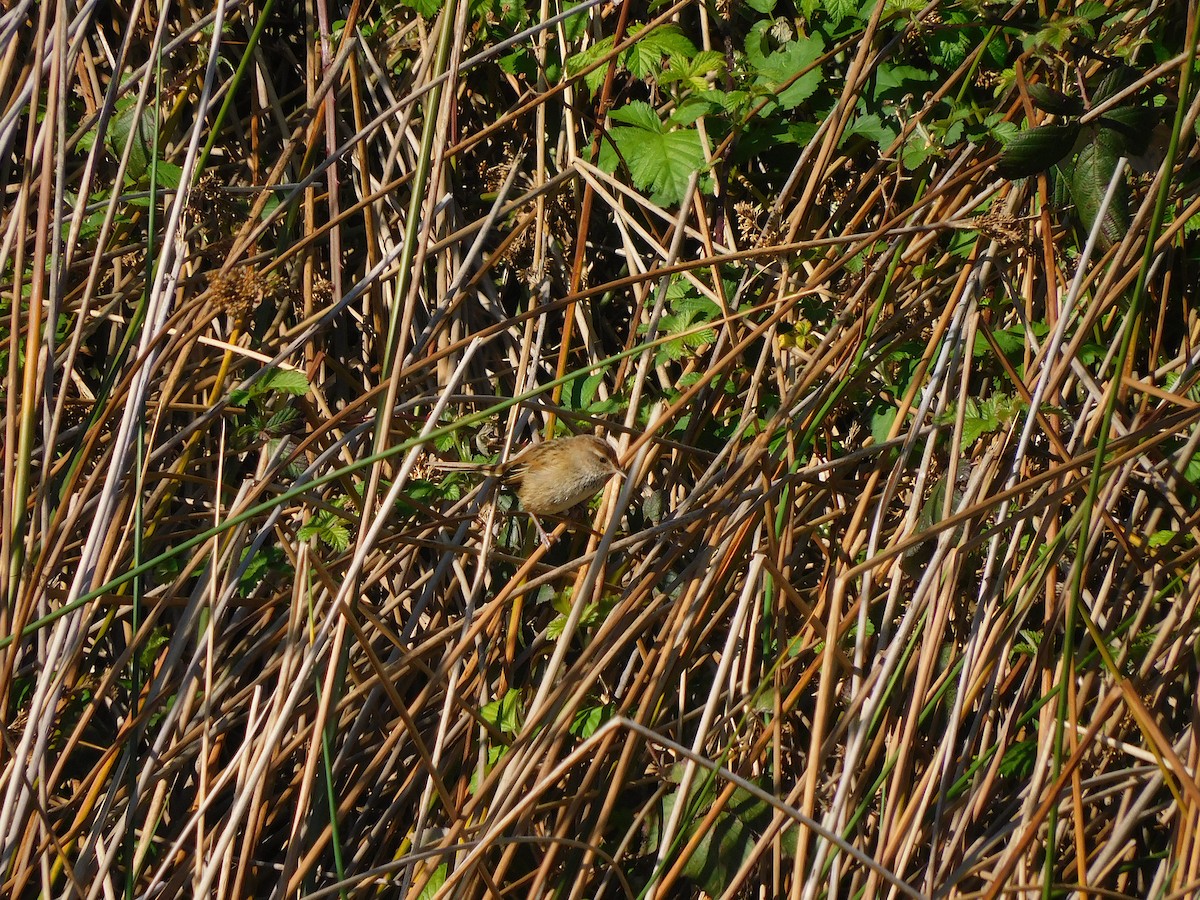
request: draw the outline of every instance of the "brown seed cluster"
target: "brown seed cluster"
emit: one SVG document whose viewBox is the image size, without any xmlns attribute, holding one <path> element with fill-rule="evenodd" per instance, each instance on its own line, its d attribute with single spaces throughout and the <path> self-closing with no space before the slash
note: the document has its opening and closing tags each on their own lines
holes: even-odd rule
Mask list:
<svg viewBox="0 0 1200 900">
<path fill-rule="evenodd" d="M 1012 216 L 998 210 L 990 210 L 982 215 L 974 217 L 970 221 L 971 226 L 985 236 L 1008 246 L 1028 246 L 1028 239 L 1026 233 L 1020 226 L 1020 221 Z"/>
<path fill-rule="evenodd" d="M 251 266 L 245 266 L 231 272 L 218 272 L 209 276 L 209 300 L 219 313 L 225 313 L 235 320 L 244 319 L 263 300 L 277 297 L 283 285 L 282 278 L 275 272 L 264 274 Z"/>
</svg>

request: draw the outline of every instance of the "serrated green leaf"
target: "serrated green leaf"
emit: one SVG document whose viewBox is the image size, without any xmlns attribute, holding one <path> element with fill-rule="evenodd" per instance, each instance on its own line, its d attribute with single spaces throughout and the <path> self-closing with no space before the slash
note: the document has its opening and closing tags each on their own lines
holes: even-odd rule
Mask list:
<svg viewBox="0 0 1200 900">
<path fill-rule="evenodd" d="M 498 63 L 501 70 L 510 75 L 522 77 L 528 80 L 535 80 L 537 71 L 537 61 L 530 52 L 524 48 L 520 47 L 499 58 Z"/>
<path fill-rule="evenodd" d="M 721 111 L 721 107 L 708 100 L 693 94 L 685 98 L 670 114 L 669 121 L 674 125 L 684 127 L 690 126 L 703 116 Z"/>
<path fill-rule="evenodd" d="M 839 147 L 844 146 L 848 140 L 856 136 L 861 136 L 877 146 L 884 147 L 891 144 L 895 139 L 898 133 L 895 129 L 885 125 L 878 115 L 872 113 L 870 114 L 856 116 L 845 130 L 839 143 Z"/>
<path fill-rule="evenodd" d="M 1003 177 L 1010 179 L 1026 177 L 1045 171 L 1064 159 L 1071 151 L 1080 132 L 1080 126 L 1077 122 L 1039 126 L 1018 133 L 1005 147 L 996 165 L 997 172 Z"/>
<path fill-rule="evenodd" d="M 1063 16 L 1050 20 L 1043 20 L 1041 29 L 1024 37 L 1022 41 L 1024 48 L 1028 50 L 1041 50 L 1047 48 L 1059 51 L 1076 35 L 1088 38 L 1095 38 L 1095 31 L 1087 20 L 1077 16 Z"/>
<path fill-rule="evenodd" d="M 988 131 L 994 139 L 998 140 L 1003 144 L 1009 144 L 1019 133 L 1019 129 L 1017 125 L 1011 122 L 998 121 L 993 124 L 988 125 Z"/>
<path fill-rule="evenodd" d="M 673 57 L 670 65 L 663 71 L 658 80 L 660 85 L 681 81 L 686 82 L 687 86 L 697 90 L 707 89 L 709 76 L 723 72 L 725 68 L 724 55 L 716 51 L 706 50 L 698 53 L 690 59 L 683 56 Z"/>
<path fill-rule="evenodd" d="M 291 406 L 284 406 L 272 413 L 265 424 L 265 428 L 261 429 L 273 433 L 280 433 L 286 430 L 289 425 L 297 419 L 299 415 L 299 411 Z"/>
<path fill-rule="evenodd" d="M 1115 96 L 1123 90 L 1133 84 L 1136 79 L 1136 72 L 1128 66 L 1119 65 L 1106 73 L 1092 92 L 1091 103 L 1097 105 Z"/>
<path fill-rule="evenodd" d="M 615 37 L 609 36 L 604 38 L 585 50 L 568 58 L 566 67 L 568 75 L 573 76 L 593 65 L 612 50 L 615 44 Z M 606 72 L 607 66 L 600 66 L 584 77 L 585 84 L 591 93 L 595 93 L 603 82 Z"/>
<path fill-rule="evenodd" d="M 1007 356 L 1013 356 L 1023 351 L 1025 344 L 1025 335 L 1023 326 L 1019 326 L 1009 329 L 993 330 L 992 335 L 1003 354 Z M 973 352 L 975 358 L 990 356 L 993 351 L 985 336 L 981 333 L 976 333 Z"/>
<path fill-rule="evenodd" d="M 1115 172 L 1122 148 L 1122 138 L 1108 129 L 1098 129 L 1093 140 L 1080 151 L 1070 172 L 1070 191 L 1082 226 L 1090 233 L 1097 222 L 1104 195 Z M 1100 242 L 1103 247 L 1112 246 L 1120 241 L 1129 227 L 1128 200 L 1130 190 L 1123 174 L 1100 224 Z"/>
<path fill-rule="evenodd" d="M 585 11 L 578 14 L 570 16 L 563 21 L 562 26 L 565 38 L 569 44 L 580 40 L 586 31 L 588 22 L 588 15 Z M 563 6 L 565 11 L 580 5 L 579 3 L 568 3 Z"/>
<path fill-rule="evenodd" d="M 276 391 L 296 396 L 301 396 L 306 394 L 311 390 L 311 386 L 304 373 L 296 370 L 274 369 L 257 382 L 262 391 Z"/>
<path fill-rule="evenodd" d="M 239 577 L 238 590 L 243 597 L 249 596 L 257 585 L 270 573 L 291 574 L 293 570 L 282 549 L 277 546 L 269 546 L 261 549 L 251 558 L 246 568 Z M 249 548 L 242 550 L 241 562 L 245 561 Z"/>
<path fill-rule="evenodd" d="M 952 26 L 925 31 L 922 36 L 927 55 L 934 64 L 945 69 L 954 69 L 963 63 L 972 46 L 971 36 L 966 28 L 953 26 L 962 24 L 962 15 L 946 16 L 947 25 Z"/>
<path fill-rule="evenodd" d="M 171 189 L 178 189 L 182 181 L 182 168 L 174 164 L 159 160 L 156 165 L 154 170 L 157 177 L 157 182 L 160 187 L 165 187 Z"/>
<path fill-rule="evenodd" d="M 653 29 L 621 54 L 620 61 L 635 77 L 642 79 L 654 77 L 663 69 L 663 59 L 669 57 L 682 57 L 690 59 L 696 54 L 696 47 L 683 33 L 679 27 L 674 25 L 664 25 Z M 631 26 L 629 30 L 631 36 L 639 36 L 644 26 Z"/>
<path fill-rule="evenodd" d="M 710 895 L 718 897 L 753 851 L 756 837 L 745 822 L 737 816 L 722 813 L 718 815 L 706 831 L 684 867 L 683 874 L 696 883 Z"/>
<path fill-rule="evenodd" d="M 152 156 L 154 135 L 159 123 L 158 114 L 152 102 L 147 102 L 135 124 L 136 97 L 126 97 L 118 101 L 116 111 L 110 121 L 108 130 L 105 136 L 105 145 L 114 158 L 119 160 L 124 152 L 126 144 L 132 141 L 126 175 L 129 180 L 138 181 L 144 176 Z"/>
<path fill-rule="evenodd" d="M 1133 105 L 1114 108 L 1099 119 L 1098 123 L 1104 131 L 1110 130 L 1118 135 L 1123 143 L 1123 150 L 1126 155 L 1140 155 L 1146 152 L 1153 134 L 1154 125 L 1160 120 L 1161 112 L 1146 106 Z"/>
<path fill-rule="evenodd" d="M 1042 83 L 1030 83 L 1025 86 L 1035 105 L 1047 112 L 1062 116 L 1079 115 L 1084 112 L 1084 105 L 1079 98 L 1069 96 Z"/>
<path fill-rule="evenodd" d="M 614 109 L 610 112 L 610 117 L 615 121 L 624 123 L 653 132 L 664 132 L 665 129 L 657 113 L 651 105 L 643 101 L 633 101 L 622 107 Z"/>
<path fill-rule="evenodd" d="M 1010 746 L 1003 756 L 998 769 L 1000 775 L 1024 780 L 1032 772 L 1037 753 L 1037 742 L 1033 739 L 1026 739 Z"/>
<path fill-rule="evenodd" d="M 875 71 L 871 88 L 871 97 L 876 105 L 889 101 L 896 103 L 902 101 L 905 95 L 911 94 L 922 95 L 930 83 L 936 80 L 936 74 L 910 65 L 881 63 Z"/>
<path fill-rule="evenodd" d="M 673 206 L 682 200 L 690 175 L 705 166 L 705 155 L 701 137 L 696 129 L 682 128 L 667 132 L 659 121 L 656 128 L 625 126 L 612 128 L 610 138 L 620 152 L 620 160 L 607 140 L 602 145 L 599 160 L 600 167 L 610 173 L 615 172 L 621 160 L 627 165 L 634 184 L 641 190 L 650 192 L 653 202 L 666 206 Z"/>
<path fill-rule="evenodd" d="M 672 305 L 672 310 L 681 321 L 678 330 L 682 330 L 695 324 L 702 322 L 713 321 L 721 316 L 721 308 L 709 298 L 688 294 L 678 298 Z"/>
<path fill-rule="evenodd" d="M 843 20 L 849 17 L 856 17 L 863 4 L 855 0 L 823 0 L 822 4 L 834 27 L 839 26 Z"/>
<path fill-rule="evenodd" d="M 817 35 L 806 36 L 789 42 L 772 53 L 767 32 L 771 23 L 764 20 L 753 26 L 746 42 L 747 60 L 757 73 L 756 83 L 777 94 L 776 100 L 783 109 L 793 109 L 809 98 L 821 83 L 822 74 L 818 66 L 796 79 L 797 74 L 808 69 L 824 52 L 824 41 Z"/>
<path fill-rule="evenodd" d="M 344 552 L 349 544 L 349 531 L 338 515 L 326 510 L 321 510 L 297 531 L 297 537 L 302 541 L 316 539 L 329 546 L 337 552 Z"/>
<path fill-rule="evenodd" d="M 707 824 L 683 870 L 684 874 L 710 895 L 719 895 L 728 885 L 737 871 L 753 851 L 755 844 L 770 823 L 773 811 L 769 804 L 743 788 L 736 786 L 724 806 Z M 698 772 L 686 801 L 685 814 L 681 822 L 681 834 L 691 841 L 705 821 L 719 791 L 724 785 L 705 772 Z M 645 849 L 651 853 L 657 849 L 661 834 L 661 823 L 671 818 L 675 807 L 682 799 L 677 789 L 664 797 L 659 814 L 648 817 Z M 794 857 L 796 848 L 796 828 L 785 829 L 780 845 L 787 856 Z M 681 767 L 675 766 L 669 779 L 677 784 L 682 779 Z M 754 779 L 766 790 L 772 789 L 767 778 Z"/>
<path fill-rule="evenodd" d="M 740 90 L 728 91 L 723 91 L 712 89 L 699 90 L 696 95 L 717 105 L 724 111 L 732 115 L 741 115 L 747 107 L 751 96 L 749 92 Z"/>
</svg>

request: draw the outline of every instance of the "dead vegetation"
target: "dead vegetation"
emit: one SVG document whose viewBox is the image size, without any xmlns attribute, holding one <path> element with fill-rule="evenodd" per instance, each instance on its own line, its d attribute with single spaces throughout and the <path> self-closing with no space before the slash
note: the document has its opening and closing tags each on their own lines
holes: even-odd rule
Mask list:
<svg viewBox="0 0 1200 900">
<path fill-rule="evenodd" d="M 1198 503 L 1195 46 L 1158 44 L 1171 29 L 1195 35 L 1195 7 L 1042 10 L 977 2 L 835 14 L 833 2 L 766 14 L 697 5 L 544 7 L 290 4 L 254 1 L 154 11 L 136 4 L 15 4 L 3 17 L 1 368 L 4 424 L 1 823 L 4 896 L 269 897 L 389 896 L 740 897 L 1192 896 L 1200 879 L 1196 724 Z M 496 480 L 439 463 L 494 461 L 538 436 L 603 428 L 628 472 L 543 548 Z M 1075 142 L 1069 162 L 1016 178 L 998 140 L 1049 121 Z"/>
</svg>

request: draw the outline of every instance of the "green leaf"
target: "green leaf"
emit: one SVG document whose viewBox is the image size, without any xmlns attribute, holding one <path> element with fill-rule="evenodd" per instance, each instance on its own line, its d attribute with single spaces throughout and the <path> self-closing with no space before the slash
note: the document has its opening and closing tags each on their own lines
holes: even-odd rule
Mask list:
<svg viewBox="0 0 1200 900">
<path fill-rule="evenodd" d="M 132 181 L 139 181 L 145 173 L 152 157 L 154 134 L 159 124 L 158 114 L 152 102 L 147 102 L 139 119 L 135 123 L 136 97 L 125 97 L 117 102 L 116 111 L 111 120 L 105 138 L 105 145 L 114 158 L 119 160 L 132 136 L 133 141 L 125 176 Z"/>
<path fill-rule="evenodd" d="M 996 165 L 997 173 L 1008 179 L 1026 177 L 1047 170 L 1065 158 L 1071 151 L 1080 132 L 1080 124 L 1072 123 L 1044 125 L 1020 132 L 1006 145 Z"/>
<path fill-rule="evenodd" d="M 610 112 L 610 118 L 615 121 L 625 123 L 648 130 L 663 133 L 665 129 L 654 108 L 644 101 L 633 101 L 622 107 L 614 109 Z"/>
<path fill-rule="evenodd" d="M 849 17 L 856 17 L 864 5 L 858 0 L 824 0 L 823 5 L 832 25 L 836 28 L 845 19 Z M 865 5 L 869 7 L 870 3 Z"/>
<path fill-rule="evenodd" d="M 993 330 L 992 335 L 1003 354 L 1008 357 L 1022 353 L 1025 347 L 1026 339 L 1025 327 L 1021 324 L 1011 328 Z M 991 356 L 993 352 L 990 344 L 982 333 L 976 333 L 973 349 L 973 356 L 977 358 Z M 1035 327 L 1034 334 L 1040 336 L 1039 329 Z M 1042 326 L 1043 333 L 1046 326 Z"/>
<path fill-rule="evenodd" d="M 890 405 L 874 411 L 870 414 L 870 430 L 875 443 L 879 444 L 887 440 L 898 412 L 896 407 Z"/>
<path fill-rule="evenodd" d="M 960 450 L 964 452 L 968 449 L 985 433 L 994 433 L 1007 426 L 1027 407 L 1022 399 L 1001 392 L 997 392 L 982 402 L 968 396 L 964 401 L 963 427 L 960 445 Z M 938 417 L 939 424 L 952 424 L 956 416 L 955 411 L 951 410 Z M 940 510 L 937 517 L 931 521 L 935 523 L 940 517 Z"/>
<path fill-rule="evenodd" d="M 963 27 L 966 18 L 960 13 L 955 14 L 945 14 L 945 27 L 925 31 L 922 36 L 928 58 L 937 66 L 947 69 L 954 69 L 963 63 L 971 47 L 972 37 L 967 28 Z"/>
<path fill-rule="evenodd" d="M 586 11 L 577 14 L 570 16 L 563 21 L 562 26 L 565 38 L 570 44 L 580 40 L 587 30 L 588 16 Z M 564 11 L 580 5 L 580 3 L 565 3 Z"/>
<path fill-rule="evenodd" d="M 576 376 L 564 384 L 562 398 L 563 405 L 568 409 L 576 411 L 587 411 L 595 400 L 600 386 L 604 382 L 605 372 L 598 372 L 591 375 L 582 374 Z"/>
<path fill-rule="evenodd" d="M 1090 233 L 1096 224 L 1102 202 L 1122 151 L 1122 141 L 1119 135 L 1108 129 L 1098 129 L 1094 139 L 1081 150 L 1070 172 L 1070 186 L 1077 213 L 1084 228 Z M 1129 227 L 1129 186 L 1123 174 L 1100 224 L 1101 246 L 1108 247 L 1119 242 Z"/>
<path fill-rule="evenodd" d="M 726 803 L 705 830 L 683 869 L 685 876 L 700 886 L 707 893 L 717 897 L 730 884 L 737 871 L 753 852 L 754 846 L 771 821 L 773 810 L 768 804 L 741 787 L 735 787 Z M 723 783 L 714 780 L 709 773 L 698 772 L 688 795 L 680 834 L 690 842 L 707 816 Z M 647 851 L 655 852 L 661 836 L 661 824 L 670 818 L 675 805 L 681 801 L 681 792 L 677 789 L 664 798 L 661 809 L 661 820 L 652 817 L 647 830 Z M 793 858 L 796 848 L 796 827 L 784 829 L 780 843 L 785 855 Z M 759 785 L 768 791 L 772 789 L 768 778 L 758 778 Z M 672 781 L 682 777 L 677 768 L 672 773 Z"/>
<path fill-rule="evenodd" d="M 890 144 L 894 140 L 898 133 L 895 129 L 885 126 L 878 115 L 872 114 L 856 116 L 845 130 L 839 143 L 839 147 L 843 146 L 852 138 L 856 136 L 864 137 L 873 144 L 880 147 L 884 147 Z"/>
<path fill-rule="evenodd" d="M 585 50 L 568 58 L 567 63 L 567 72 L 569 76 L 573 76 L 593 65 L 600 59 L 612 51 L 616 40 L 610 36 L 599 41 Z M 607 66 L 600 66 L 584 77 L 585 84 L 591 93 L 595 93 L 604 81 Z"/>
<path fill-rule="evenodd" d="M 295 572 L 284 552 L 279 546 L 268 546 L 259 550 L 251 559 L 245 570 L 239 578 L 238 591 L 242 597 L 249 597 L 260 582 L 270 574 L 282 579 L 290 577 Z M 245 548 L 242 552 L 241 561 L 244 561 L 250 548 Z"/>
<path fill-rule="evenodd" d="M 180 166 L 159 160 L 155 168 L 157 176 L 157 182 L 160 187 L 164 187 L 172 189 L 178 189 L 182 181 L 182 169 Z"/>
<path fill-rule="evenodd" d="M 1158 548 L 1167 545 L 1177 536 L 1177 532 L 1166 530 L 1155 531 L 1148 539 L 1147 543 L 1150 548 Z"/>
<path fill-rule="evenodd" d="M 612 704 L 605 704 L 577 710 L 569 727 L 570 733 L 580 738 L 585 739 L 591 737 L 602 724 L 613 716 L 615 710 Z"/>
<path fill-rule="evenodd" d="M 650 192 L 652 201 L 664 206 L 673 206 L 681 201 L 690 176 L 705 166 L 705 148 L 698 130 L 685 127 L 668 132 L 655 115 L 648 119 L 644 112 L 630 107 L 650 107 L 639 101 L 623 109 L 620 117 L 615 111 L 612 117 L 643 123 L 637 126 L 614 127 L 609 134 L 610 140 L 602 144 L 599 160 L 600 167 L 610 173 L 615 172 L 622 159 L 627 166 L 634 184 L 641 190 Z M 620 155 L 612 149 L 614 142 Z"/>
<path fill-rule="evenodd" d="M 1136 74 L 1132 68 L 1124 65 L 1120 65 L 1113 68 L 1106 73 L 1093 91 L 1091 99 L 1093 105 L 1099 104 L 1113 97 L 1132 84 L 1136 79 Z"/>
<path fill-rule="evenodd" d="M 711 824 L 684 867 L 683 874 L 699 885 L 710 895 L 719 896 L 732 881 L 738 870 L 753 852 L 756 836 L 744 819 L 735 814 L 721 813 Z"/>
<path fill-rule="evenodd" d="M 721 74 L 725 68 L 724 55 L 716 51 L 706 50 L 698 53 L 690 59 L 683 56 L 674 57 L 670 65 L 662 73 L 658 80 L 660 86 L 682 80 L 687 87 L 697 90 L 704 90 L 709 88 L 709 76 Z"/>
<path fill-rule="evenodd" d="M 498 63 L 502 71 L 510 75 L 521 77 L 529 81 L 536 80 L 537 64 L 535 57 L 524 48 L 519 47 L 499 58 Z"/>
<path fill-rule="evenodd" d="M 680 102 L 670 115 L 669 120 L 672 125 L 683 127 L 690 126 L 703 116 L 712 114 L 721 110 L 720 106 L 704 98 L 691 94 Z"/>
<path fill-rule="evenodd" d="M 1077 35 L 1087 38 L 1095 38 L 1095 30 L 1086 19 L 1078 16 L 1062 16 L 1051 20 L 1044 20 L 1040 30 L 1024 38 L 1023 43 L 1026 49 L 1041 50 L 1048 48 L 1060 52 L 1068 41 Z"/>
<path fill-rule="evenodd" d="M 501 732 L 507 734 L 515 734 L 519 731 L 523 717 L 520 692 L 515 689 L 509 689 L 503 697 L 485 704 L 480 711 L 481 717 Z"/>
<path fill-rule="evenodd" d="M 662 343 L 656 355 L 656 364 L 661 365 L 670 361 L 676 361 L 693 355 L 696 350 L 715 341 L 715 332 L 709 328 L 685 334 L 697 325 L 712 321 L 720 316 L 720 308 L 712 301 L 694 294 L 690 286 L 681 280 L 676 280 L 668 289 L 667 297 L 670 311 L 662 316 L 659 322 L 660 333 L 680 336 Z M 645 324 L 638 330 L 645 332 Z"/>
<path fill-rule="evenodd" d="M 696 47 L 683 33 L 679 27 L 674 25 L 665 25 L 655 28 L 621 54 L 620 61 L 635 77 L 642 79 L 654 77 L 661 71 L 663 58 L 680 56 L 690 58 L 696 55 Z M 629 28 L 630 37 L 638 36 L 646 26 L 637 25 Z"/>
<path fill-rule="evenodd" d="M 1018 127 L 1015 123 L 1002 121 L 997 121 L 987 125 L 988 132 L 993 138 L 1001 143 L 1006 145 L 1012 141 L 1020 132 Z"/>
<path fill-rule="evenodd" d="M 1060 116 L 1068 116 L 1079 115 L 1084 112 L 1084 105 L 1079 98 L 1069 96 L 1041 83 L 1029 83 L 1026 87 L 1031 99 L 1042 110 Z"/>
<path fill-rule="evenodd" d="M 771 51 L 771 41 L 767 32 L 772 24 L 768 21 L 761 21 L 753 26 L 746 40 L 747 61 L 757 73 L 756 83 L 777 94 L 776 100 L 783 109 L 794 109 L 815 93 L 823 77 L 819 66 L 793 81 L 797 74 L 809 68 L 824 53 L 824 41 L 817 35 L 806 36 L 788 42 L 775 51 Z"/>
<path fill-rule="evenodd" d="M 426 19 L 432 19 L 441 9 L 443 4 L 442 0 L 400 0 L 400 4 L 414 10 L 417 14 Z"/>
<path fill-rule="evenodd" d="M 986 432 L 994 430 L 996 423 L 981 413 L 974 401 L 968 400 L 967 412 L 964 417 L 960 443 L 960 451 L 964 451 L 969 448 Z M 938 514 L 935 520 L 940 520 L 940 498 L 937 508 Z M 933 509 L 931 505 L 928 509 Z"/>
<path fill-rule="evenodd" d="M 448 863 L 443 863 L 437 867 L 431 876 L 425 887 L 419 895 L 418 900 L 433 900 L 447 880 L 448 874 Z"/>
<path fill-rule="evenodd" d="M 311 385 L 303 372 L 295 370 L 273 369 L 259 381 L 257 385 L 261 387 L 261 392 L 274 391 L 299 396 L 307 394 L 311 389 Z"/>
<path fill-rule="evenodd" d="M 1154 128 L 1161 116 L 1161 111 L 1145 106 L 1132 105 L 1114 108 L 1099 119 L 1099 123 L 1104 130 L 1115 132 L 1122 139 L 1125 154 L 1135 156 L 1145 153 L 1152 138 Z"/>
<path fill-rule="evenodd" d="M 1087 19 L 1100 19 L 1106 17 L 1109 13 L 1107 5 L 1100 2 L 1083 2 L 1077 6 L 1074 12 L 1077 16 Z"/>
<path fill-rule="evenodd" d="M 328 510 L 320 510 L 304 525 L 297 531 L 297 537 L 302 541 L 316 539 L 329 546 L 337 552 L 344 552 L 349 544 L 349 531 L 339 516 Z"/>
<path fill-rule="evenodd" d="M 1003 776 L 1025 780 L 1032 772 L 1037 753 L 1037 739 L 1030 738 L 1009 747 L 1003 755 L 998 771 Z"/>
<path fill-rule="evenodd" d="M 261 430 L 276 435 L 289 433 L 291 424 L 299 418 L 299 410 L 291 406 L 283 406 L 269 416 Z"/>
<path fill-rule="evenodd" d="M 875 107 L 887 101 L 898 104 L 909 94 L 919 96 L 925 92 L 929 84 L 937 79 L 935 73 L 909 65 L 881 63 L 875 71 L 870 95 Z"/>
</svg>

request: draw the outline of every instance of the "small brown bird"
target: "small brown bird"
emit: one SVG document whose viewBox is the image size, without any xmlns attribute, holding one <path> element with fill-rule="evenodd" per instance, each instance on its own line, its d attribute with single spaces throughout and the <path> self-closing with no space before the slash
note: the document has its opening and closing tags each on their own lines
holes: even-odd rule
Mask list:
<svg viewBox="0 0 1200 900">
<path fill-rule="evenodd" d="M 501 477 L 518 482 L 517 496 L 522 508 L 529 513 L 544 541 L 549 540 L 539 521 L 538 516 L 561 513 L 587 500 L 599 491 L 613 475 L 625 475 L 618 466 L 616 452 L 607 441 L 594 435 L 585 434 L 551 440 L 530 447 L 497 471 Z"/>
<path fill-rule="evenodd" d="M 587 500 L 598 492 L 614 474 L 624 478 L 625 474 L 618 466 L 616 451 L 607 441 L 594 435 L 586 434 L 555 439 L 531 446 L 504 464 L 487 466 L 441 461 L 434 464 L 437 469 L 478 471 L 518 485 L 516 492 L 521 508 L 530 515 L 543 541 L 548 543 L 549 539 L 539 520 L 539 516 L 561 513 Z"/>
</svg>

